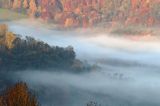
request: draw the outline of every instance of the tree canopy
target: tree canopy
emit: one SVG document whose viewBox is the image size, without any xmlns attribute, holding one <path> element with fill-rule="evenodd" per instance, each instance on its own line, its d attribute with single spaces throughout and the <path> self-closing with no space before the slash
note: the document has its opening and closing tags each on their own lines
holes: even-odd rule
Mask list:
<svg viewBox="0 0 160 106">
<path fill-rule="evenodd" d="M 122 23 L 126 25 L 140 24 L 148 26 L 154 25 L 160 23 L 160 15 L 159 11 L 160 7 L 160 1 L 158 0 L 1 0 L 0 2 L 1 6 L 7 7 L 13 9 L 13 10 L 17 10 L 27 14 L 32 17 L 36 17 L 41 18 L 48 21 L 52 21 L 64 27 L 79 27 L 79 26 L 83 27 L 87 27 L 95 25 L 98 23 L 103 22 L 112 22 L 117 21 Z"/>
</svg>

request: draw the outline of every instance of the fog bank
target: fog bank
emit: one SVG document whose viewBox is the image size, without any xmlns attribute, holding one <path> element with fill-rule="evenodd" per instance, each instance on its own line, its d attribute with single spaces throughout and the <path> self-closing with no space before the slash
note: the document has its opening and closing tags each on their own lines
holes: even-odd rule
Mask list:
<svg viewBox="0 0 160 106">
<path fill-rule="evenodd" d="M 85 106 L 86 102 L 91 101 L 96 101 L 100 103 L 104 106 L 108 105 L 109 106 L 159 106 L 160 104 L 159 97 L 160 99 L 160 91 L 159 93 L 160 85 L 160 71 L 159 73 L 160 65 L 160 44 L 159 39 L 148 41 L 140 41 L 133 40 L 123 37 L 117 37 L 102 33 L 97 33 L 78 31 L 60 31 L 51 29 L 40 25 L 34 24 L 32 26 L 26 23 L 18 22 L 9 22 L 8 24 L 11 31 L 24 36 L 32 36 L 38 39 L 48 43 L 51 45 L 56 45 L 65 47 L 69 45 L 73 46 L 77 54 L 77 58 L 81 60 L 86 61 L 91 64 L 97 64 L 102 68 L 98 70 L 92 70 L 90 73 L 74 74 L 63 72 L 46 71 L 47 70 L 41 71 L 29 70 L 22 72 L 16 72 L 14 73 L 18 80 L 20 79 L 29 83 L 30 87 L 37 92 L 40 96 L 41 103 L 45 106 L 53 105 L 58 106 Z"/>
</svg>

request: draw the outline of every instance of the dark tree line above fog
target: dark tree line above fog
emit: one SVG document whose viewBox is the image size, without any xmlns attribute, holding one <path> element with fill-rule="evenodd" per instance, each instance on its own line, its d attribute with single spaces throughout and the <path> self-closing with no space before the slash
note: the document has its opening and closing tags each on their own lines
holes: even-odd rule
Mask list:
<svg viewBox="0 0 160 106">
<path fill-rule="evenodd" d="M 34 38 L 27 36 L 27 37 L 23 39 L 17 35 L 8 32 L 7 27 L 8 26 L 2 25 L 0 27 L 0 67 L 1 65 L 0 70 L 16 70 L 35 69 L 47 69 L 51 68 L 64 69 L 69 69 L 73 70 L 75 69 L 79 70 L 83 69 L 83 65 L 82 62 L 76 59 L 76 55 L 73 49 L 73 47 L 69 46 L 65 48 L 56 46 L 51 46 L 46 43 L 34 39 Z"/>
<path fill-rule="evenodd" d="M 26 39 L 24 39 L 16 38 L 14 42 L 13 41 L 14 47 L 10 49 L 4 46 L 1 46 L 0 50 L 1 64 L 1 69 L 7 69 L 11 70 L 20 69 L 33 68 L 37 69 L 50 67 L 54 67 L 56 68 L 61 67 L 66 68 L 70 67 L 73 63 L 75 59 L 75 53 L 71 47 L 66 48 L 62 48 L 57 46 L 54 46 L 52 47 L 45 43 L 40 41 L 36 41 L 36 40 L 30 37 L 26 37 Z"/>
</svg>

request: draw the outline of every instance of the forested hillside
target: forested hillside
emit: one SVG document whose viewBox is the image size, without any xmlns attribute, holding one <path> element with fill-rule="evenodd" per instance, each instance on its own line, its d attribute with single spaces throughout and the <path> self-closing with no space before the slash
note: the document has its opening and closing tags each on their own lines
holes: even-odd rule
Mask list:
<svg viewBox="0 0 160 106">
<path fill-rule="evenodd" d="M 151 26 L 155 25 L 160 24 L 160 0 L 1 0 L 0 6 L 6 8 L 8 8 L 14 10 L 18 12 L 27 14 L 32 17 L 41 18 L 47 21 L 51 21 L 63 27 L 88 27 L 96 25 L 102 22 L 111 23 L 112 26 L 117 24 L 115 23 L 121 23 L 126 25 L 130 25 L 139 24 L 147 26 Z"/>
<path fill-rule="evenodd" d="M 26 38 L 22 38 L 18 35 L 12 33 L 8 31 L 8 29 L 6 25 L 0 25 L 0 71 L 4 71 L 9 70 L 13 71 L 16 70 L 35 69 L 49 69 L 51 68 L 63 70 L 63 69 L 68 70 L 84 70 L 85 67 L 84 67 L 82 62 L 81 61 L 76 59 L 76 55 L 72 47 L 70 46 L 69 46 L 65 48 L 64 47 L 52 46 L 48 45 L 48 44 L 41 41 L 35 40 L 34 38 L 27 36 Z"/>
</svg>

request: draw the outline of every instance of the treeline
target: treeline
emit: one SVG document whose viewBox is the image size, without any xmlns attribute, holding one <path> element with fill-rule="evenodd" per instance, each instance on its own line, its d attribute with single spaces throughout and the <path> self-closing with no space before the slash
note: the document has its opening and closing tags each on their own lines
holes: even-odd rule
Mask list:
<svg viewBox="0 0 160 106">
<path fill-rule="evenodd" d="M 29 37 L 27 35 L 27 37 L 23 39 L 17 35 L 13 34 L 8 35 L 5 33 L 9 33 L 5 27 L 6 31 L 4 30 L 0 33 L 5 35 L 2 36 L 1 34 L 0 39 L 0 70 L 16 70 L 35 69 L 48 69 L 52 68 L 70 70 L 82 70 L 85 68 L 84 67 L 83 63 L 79 60 L 76 59 L 76 55 L 73 49 L 73 47 L 69 46 L 65 48 L 56 46 L 51 46 L 46 43 L 33 39 L 35 38 Z M 4 27 L 6 26 L 1 24 L 0 29 Z M 8 45 L 9 42 L 9 47 Z"/>
<path fill-rule="evenodd" d="M 26 37 L 26 39 L 16 38 L 14 42 L 13 41 L 14 47 L 10 49 L 6 48 L 8 47 L 2 46 L 0 48 L 0 53 L 1 65 L 0 70 L 15 70 L 31 68 L 33 69 L 50 68 L 52 67 L 57 68 L 65 68 L 69 69 L 69 67 L 71 67 L 75 59 L 75 52 L 74 52 L 72 47 L 65 48 L 57 47 L 59 46 L 52 47 L 45 43 L 40 41 L 36 41 L 36 40 L 30 37 Z"/>
<path fill-rule="evenodd" d="M 112 22 L 115 26 L 115 22 L 119 22 L 126 25 L 140 24 L 148 26 L 151 26 L 156 24 L 160 24 L 160 12 L 159 14 L 160 6 L 160 1 L 158 0 L 1 0 L 1 6 L 7 7 L 17 11 L 20 12 L 28 14 L 30 16 L 44 19 L 45 20 L 49 21 L 49 20 L 60 25 L 60 26 L 67 27 L 87 27 L 96 25 L 101 22 Z"/>
</svg>

